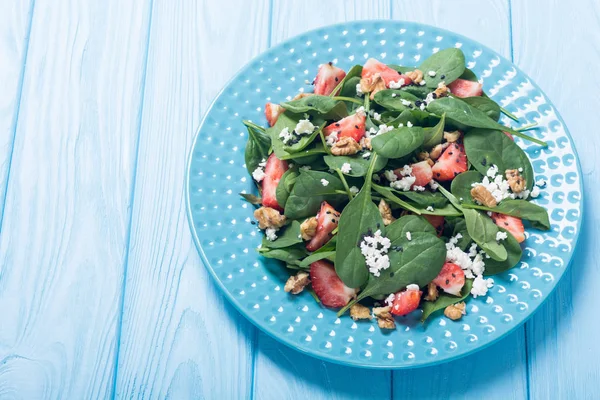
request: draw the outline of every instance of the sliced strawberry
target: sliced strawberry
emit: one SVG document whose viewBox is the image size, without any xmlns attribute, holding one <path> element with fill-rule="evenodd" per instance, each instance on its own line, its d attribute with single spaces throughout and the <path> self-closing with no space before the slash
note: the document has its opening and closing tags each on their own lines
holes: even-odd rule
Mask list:
<svg viewBox="0 0 600 400">
<path fill-rule="evenodd" d="M 436 230 L 440 229 L 443 225 L 445 221 L 445 220 L 444 216 L 436 215 L 432 215 L 422 214 L 423 217 L 428 220 L 428 221 Z"/>
<path fill-rule="evenodd" d="M 342 137 L 351 137 L 358 142 L 360 141 L 365 134 L 365 130 L 366 116 L 361 113 L 356 113 L 329 125 L 323 129 L 325 136 L 328 136 L 334 132 L 338 133 L 338 139 Z"/>
<path fill-rule="evenodd" d="M 448 85 L 452 94 L 456 96 L 461 98 L 470 97 L 481 96 L 483 92 L 481 83 L 462 79 L 456 79 L 455 81 Z"/>
<path fill-rule="evenodd" d="M 274 126 L 279 116 L 284 110 L 285 109 L 278 104 L 268 102 L 265 106 L 265 115 L 267 120 L 269 124 L 269 126 Z"/>
<path fill-rule="evenodd" d="M 525 240 L 524 227 L 521 219 L 511 216 L 503 214 L 496 213 L 492 213 L 492 219 L 496 225 L 505 229 L 511 233 L 520 244 Z"/>
<path fill-rule="evenodd" d="M 502 132 L 512 140 L 514 141 L 514 138 L 512 134 L 508 132 L 504 131 Z"/>
<path fill-rule="evenodd" d="M 401 79 L 403 79 L 406 86 L 412 83 L 412 80 L 408 76 L 401 74 L 395 70 L 389 67 L 385 64 L 371 57 L 364 65 L 362 71 L 361 78 L 370 79 L 374 74 L 378 73 L 384 81 L 388 88 L 391 81 L 397 82 Z"/>
<path fill-rule="evenodd" d="M 276 190 L 280 179 L 288 168 L 288 163 L 277 158 L 273 152 L 267 160 L 265 167 L 265 176 L 262 182 L 262 206 L 269 207 L 283 211 L 277 202 L 276 197 Z"/>
<path fill-rule="evenodd" d="M 307 250 L 313 252 L 320 248 L 332 237 L 331 233 L 338 225 L 340 214 L 330 205 L 325 201 L 323 201 L 319 212 L 316 217 L 317 219 L 317 227 L 315 236 L 306 244 Z"/>
<path fill-rule="evenodd" d="M 413 186 L 419 186 L 423 187 L 427 186 L 430 181 L 432 180 L 433 176 L 433 172 L 431 167 L 427 161 L 422 161 L 411 165 L 412 171 L 412 175 L 415 176 L 416 180 Z"/>
<path fill-rule="evenodd" d="M 441 288 L 447 293 L 457 296 L 459 296 L 462 288 L 465 283 L 465 276 L 464 272 L 461 267 L 456 264 L 447 262 L 443 265 L 442 269 L 436 278 L 432 282 Z"/>
<path fill-rule="evenodd" d="M 321 260 L 311 264 L 310 271 L 310 277 L 313 289 L 324 306 L 337 308 L 345 306 L 350 300 L 356 296 L 358 289 L 353 289 L 346 286 L 337 275 L 333 266 L 329 261 Z"/>
<path fill-rule="evenodd" d="M 451 145 L 447 147 L 432 168 L 434 178 L 439 181 L 448 181 L 453 179 L 457 175 L 463 172 L 467 171 L 467 159 L 463 144 L 452 143 Z"/>
<path fill-rule="evenodd" d="M 326 96 L 332 93 L 335 88 L 344 77 L 345 77 L 346 73 L 341 69 L 337 67 L 333 66 L 332 62 L 330 62 L 320 66 L 316 77 L 313 83 L 314 85 L 314 93 L 317 94 Z"/>
<path fill-rule="evenodd" d="M 406 315 L 418 308 L 421 299 L 422 291 L 415 289 L 410 289 L 400 292 L 396 293 L 394 299 L 392 306 L 391 312 L 392 314 L 401 316 Z"/>
</svg>

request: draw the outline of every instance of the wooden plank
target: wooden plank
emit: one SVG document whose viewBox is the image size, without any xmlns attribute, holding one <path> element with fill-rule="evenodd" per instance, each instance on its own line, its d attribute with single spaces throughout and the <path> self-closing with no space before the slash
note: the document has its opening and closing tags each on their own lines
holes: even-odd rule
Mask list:
<svg viewBox="0 0 600 400">
<path fill-rule="evenodd" d="M 146 0 L 127 2 L 112 0 L 105 2 L 37 0 L 35 4 L 25 73 L 0 243 L 0 308 L 2 315 L 0 334 L 0 397 L 41 398 L 107 398 L 111 396 L 116 353 L 116 334 L 124 266 L 135 151 L 139 126 L 137 115 L 140 106 L 149 12 Z"/>
<path fill-rule="evenodd" d="M 267 48 L 269 11 L 268 2 L 229 1 L 225 13 L 223 3 L 211 1 L 173 3 L 167 0 L 154 1 L 147 74 L 134 201 L 118 369 L 117 396 L 125 398 L 193 398 L 240 399 L 249 397 L 252 383 L 252 357 L 255 329 L 225 301 L 202 264 L 192 240 L 187 220 L 184 195 L 184 177 L 192 141 L 204 112 L 223 85 L 252 57 Z"/>
<path fill-rule="evenodd" d="M 2 220 L 7 182 L 17 119 L 21 95 L 22 80 L 29 39 L 28 41 L 31 21 L 32 1 L 10 0 L 0 0 L 0 9 L 4 11 L 0 15 L 0 67 L 0 225 Z"/>
<path fill-rule="evenodd" d="M 593 0 L 579 0 L 570 2 L 538 0 L 512 1 L 514 53 L 516 63 L 539 85 L 561 114 L 573 137 L 583 170 L 585 218 L 573 262 L 554 293 L 527 325 L 527 341 L 529 353 L 530 398 L 535 399 L 562 398 L 596 398 L 600 371 L 598 362 L 600 351 L 596 338 L 600 327 L 600 321 L 596 318 L 597 312 L 595 287 L 600 281 L 600 263 L 595 253 L 600 237 L 598 226 L 600 215 L 594 199 L 599 195 L 600 179 L 598 174 L 600 153 L 594 128 L 600 125 L 600 115 L 594 111 L 600 108 L 600 99 L 595 95 L 600 89 L 600 81 L 593 67 L 600 63 L 600 3 Z M 549 28 L 565 26 L 568 21 L 568 30 Z"/>
<path fill-rule="evenodd" d="M 390 397 L 391 389 L 390 384 L 391 373 L 387 371 L 362 370 L 324 362 L 297 352 L 261 333 L 258 338 L 255 372 L 255 399 L 307 398 L 314 399 L 326 398 L 345 399 L 355 398 L 386 399 Z M 311 29 L 339 22 L 361 19 L 387 19 L 390 15 L 389 1 L 379 1 L 365 2 L 361 1 L 347 2 L 314 0 L 293 2 L 277 0 L 273 2 L 272 19 L 272 43 L 276 44 L 293 36 Z"/>
<path fill-rule="evenodd" d="M 523 328 L 519 328 L 516 332 L 492 346 L 466 358 L 442 365 L 422 369 L 406 371 L 395 371 L 393 380 L 394 398 L 479 398 L 494 399 L 525 398 L 527 394 L 526 377 L 526 355 Z M 429 0 L 425 2 L 419 2 L 419 7 L 414 7 L 414 2 L 403 0 L 393 0 L 392 14 L 394 18 L 429 24 L 453 31 L 474 39 L 490 47 L 510 59 L 510 32 L 508 3 L 503 0 L 481 2 L 476 0 L 462 0 L 450 2 L 439 0 Z"/>
</svg>

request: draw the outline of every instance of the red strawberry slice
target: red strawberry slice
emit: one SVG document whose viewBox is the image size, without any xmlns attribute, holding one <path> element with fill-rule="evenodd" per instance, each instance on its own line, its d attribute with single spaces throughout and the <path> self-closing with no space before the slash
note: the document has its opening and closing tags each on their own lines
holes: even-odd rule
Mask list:
<svg viewBox="0 0 600 400">
<path fill-rule="evenodd" d="M 525 240 L 524 227 L 521 219 L 512 216 L 496 213 L 492 213 L 492 219 L 496 225 L 505 229 L 511 233 L 520 244 Z"/>
<path fill-rule="evenodd" d="M 283 211 L 277 202 L 276 197 L 276 190 L 280 179 L 288 168 L 288 163 L 277 158 L 273 152 L 267 160 L 265 167 L 265 176 L 262 182 L 262 205 L 266 207 L 270 207 L 278 210 Z"/>
<path fill-rule="evenodd" d="M 374 74 L 379 74 L 384 81 L 388 88 L 391 81 L 398 82 L 400 79 L 404 79 L 405 85 L 408 85 L 412 83 L 412 80 L 407 76 L 399 73 L 395 70 L 389 67 L 385 64 L 371 57 L 364 65 L 362 71 L 361 78 L 370 79 Z"/>
<path fill-rule="evenodd" d="M 284 110 L 285 109 L 278 104 L 276 104 L 268 102 L 265 106 L 265 115 L 267 120 L 269 124 L 269 126 L 274 126 L 279 116 Z"/>
<path fill-rule="evenodd" d="M 324 260 L 320 260 L 311 264 L 310 271 L 310 277 L 313 289 L 324 306 L 337 308 L 345 306 L 358 293 L 358 289 L 353 289 L 346 286 L 341 280 L 336 273 L 332 263 Z"/>
<path fill-rule="evenodd" d="M 448 181 L 453 179 L 457 175 L 467 170 L 467 157 L 462 144 L 453 143 L 447 147 L 432 168 L 434 178 L 439 181 Z"/>
<path fill-rule="evenodd" d="M 325 201 L 323 201 L 319 212 L 316 216 L 317 220 L 317 225 L 316 234 L 306 245 L 307 250 L 313 252 L 320 248 L 332 237 L 331 233 L 338 225 L 340 214 L 329 204 Z"/>
<path fill-rule="evenodd" d="M 401 316 L 406 315 L 418 308 L 421 299 L 422 291 L 415 289 L 406 290 L 401 292 L 396 293 L 392 306 L 391 312 L 392 314 Z"/>
<path fill-rule="evenodd" d="M 512 134 L 508 132 L 504 131 L 502 132 L 512 140 L 514 141 L 514 138 Z"/>
<path fill-rule="evenodd" d="M 424 187 L 428 185 L 428 183 L 432 180 L 433 176 L 433 172 L 431 167 L 427 161 L 422 161 L 411 165 L 412 171 L 412 175 L 416 178 L 415 182 L 413 186 L 420 186 Z"/>
<path fill-rule="evenodd" d="M 316 77 L 313 83 L 314 85 L 314 93 L 317 94 L 326 96 L 332 93 L 335 88 L 339 83 L 347 74 L 341 69 L 337 67 L 333 66 L 332 62 L 329 62 L 320 66 Z"/>
<path fill-rule="evenodd" d="M 444 216 L 422 214 L 423 217 L 428 220 L 429 223 L 437 230 L 442 227 L 445 221 L 445 220 Z"/>
<path fill-rule="evenodd" d="M 462 288 L 465 283 L 465 276 L 464 272 L 461 267 L 456 264 L 452 263 L 445 263 L 442 268 L 442 269 L 436 278 L 432 282 L 442 289 L 447 293 L 457 296 L 459 296 Z"/>
<path fill-rule="evenodd" d="M 448 85 L 452 94 L 460 98 L 480 96 L 483 94 L 482 85 L 481 83 L 462 79 L 456 79 L 455 81 Z"/>
<path fill-rule="evenodd" d="M 328 136 L 334 132 L 338 132 L 338 139 L 342 137 L 351 137 L 358 142 L 360 141 L 365 134 L 366 115 L 362 114 L 354 114 L 344 118 L 343 119 L 329 125 L 323 129 L 325 136 Z"/>
</svg>

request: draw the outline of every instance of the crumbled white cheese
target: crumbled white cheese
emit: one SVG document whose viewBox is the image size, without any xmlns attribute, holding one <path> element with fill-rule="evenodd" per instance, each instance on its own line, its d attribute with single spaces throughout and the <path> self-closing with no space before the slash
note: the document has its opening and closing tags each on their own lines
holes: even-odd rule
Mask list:
<svg viewBox="0 0 600 400">
<path fill-rule="evenodd" d="M 300 135 L 306 134 L 310 134 L 315 130 L 315 126 L 307 119 L 303 119 L 298 122 L 295 128 L 295 132 Z"/>
<path fill-rule="evenodd" d="M 376 134 L 377 135 L 383 134 L 388 132 L 394 129 L 394 127 L 392 126 L 388 126 L 385 124 L 381 124 L 383 125 L 379 125 L 379 129 Z"/>
<path fill-rule="evenodd" d="M 397 82 L 393 81 L 390 81 L 389 84 L 389 88 L 392 89 L 398 89 L 405 85 L 406 84 L 404 79 L 402 78 L 400 78 Z"/>
<path fill-rule="evenodd" d="M 364 92 L 362 91 L 360 83 L 359 82 L 356 86 L 356 90 L 357 96 L 363 96 L 364 94 Z"/>
<path fill-rule="evenodd" d="M 351 165 L 350 164 L 346 162 L 347 163 L 343 163 L 340 169 L 341 172 L 345 174 L 346 174 L 350 173 L 351 169 Z"/>
<path fill-rule="evenodd" d="M 392 170 L 386 170 L 385 172 L 384 170 L 384 175 L 387 180 L 391 182 L 395 182 L 398 178 L 394 171 Z"/>
<path fill-rule="evenodd" d="M 405 125 L 403 123 L 399 123 L 398 126 L 398 128 L 401 128 Z"/>
<path fill-rule="evenodd" d="M 493 279 L 489 278 L 485 279 L 480 274 L 473 280 L 473 285 L 471 291 L 472 296 L 475 298 L 478 296 L 485 296 L 487 293 L 489 288 L 493 287 L 494 283 Z"/>
<path fill-rule="evenodd" d="M 486 212 L 489 217 L 492 217 L 492 214 L 494 214 L 490 211 L 488 211 Z"/>
<path fill-rule="evenodd" d="M 365 106 L 360 106 L 360 107 L 356 109 L 355 114 L 358 116 L 362 117 L 366 117 L 366 111 L 364 107 Z"/>
<path fill-rule="evenodd" d="M 358 187 L 354 186 L 351 186 L 349 189 L 352 194 L 355 195 L 359 193 L 359 191 Z"/>
<path fill-rule="evenodd" d="M 462 237 L 460 233 L 449 239 L 449 241 L 446 245 L 447 252 L 446 257 L 446 261 L 459 265 L 464 271 L 467 278 L 471 279 L 478 275 L 484 274 L 485 266 L 482 254 L 477 252 L 477 246 L 474 242 L 468 253 L 465 252 L 456 245 Z"/>
<path fill-rule="evenodd" d="M 286 127 L 282 129 L 279 135 L 279 136 L 282 140 L 284 144 L 286 144 L 294 138 L 294 134 L 289 132 L 289 129 Z"/>
<path fill-rule="evenodd" d="M 430 206 L 429 205 L 426 209 L 426 211 L 432 212 L 434 211 L 434 207 Z"/>
<path fill-rule="evenodd" d="M 396 93 L 392 93 L 391 97 L 394 98 L 398 95 Z"/>
<path fill-rule="evenodd" d="M 262 181 L 266 175 L 264 169 L 260 167 L 257 167 L 252 173 L 253 179 L 258 182 Z"/>
<path fill-rule="evenodd" d="M 301 166 L 300 169 L 306 171 L 310 170 L 311 168 L 311 166 L 309 165 L 303 165 L 305 166 Z"/>
<path fill-rule="evenodd" d="M 476 182 L 472 184 L 472 187 L 483 186 L 489 191 L 498 203 L 507 198 L 514 199 L 518 198 L 523 199 L 527 199 L 530 194 L 530 190 L 524 190 L 519 193 L 514 193 L 510 190 L 510 186 L 507 180 L 500 174 L 499 175 L 497 166 L 493 165 L 488 170 L 481 183 Z"/>
<path fill-rule="evenodd" d="M 374 112 L 373 117 L 374 120 L 380 121 L 381 119 L 381 114 L 380 114 L 376 112 Z"/>
<path fill-rule="evenodd" d="M 523 172 L 523 168 L 521 167 L 519 167 L 518 170 L 519 172 Z"/>
<path fill-rule="evenodd" d="M 486 174 L 488 177 L 493 178 L 498 174 L 498 168 L 496 165 L 492 165 L 488 170 Z"/>
<path fill-rule="evenodd" d="M 422 111 L 424 111 L 426 106 L 426 102 L 425 104 L 424 102 L 420 104 L 419 109 Z"/>
<path fill-rule="evenodd" d="M 425 191 L 425 187 L 417 185 L 414 185 L 413 188 L 414 191 Z"/>
<path fill-rule="evenodd" d="M 277 229 L 272 228 L 268 228 L 265 230 L 265 234 L 268 241 L 273 241 L 277 239 L 276 230 Z"/>
<path fill-rule="evenodd" d="M 432 70 L 430 70 L 429 72 L 428 70 L 428 74 L 430 77 L 434 77 L 436 76 L 436 72 Z"/>
<path fill-rule="evenodd" d="M 540 187 L 542 187 L 546 185 L 546 181 L 544 179 L 541 179 L 537 180 L 535 184 Z"/>
<path fill-rule="evenodd" d="M 372 152 L 365 151 L 362 155 L 363 158 L 368 159 L 370 157 L 371 153 Z"/>
<path fill-rule="evenodd" d="M 426 81 L 424 80 L 423 80 L 418 84 L 421 86 L 422 86 L 426 85 Z"/>
<path fill-rule="evenodd" d="M 338 133 L 339 132 L 335 131 L 331 133 L 326 137 L 326 144 L 331 147 L 332 146 L 337 142 L 338 138 Z"/>
<path fill-rule="evenodd" d="M 406 286 L 406 290 L 416 290 L 418 291 L 420 289 L 418 285 L 416 284 L 410 284 Z"/>
<path fill-rule="evenodd" d="M 410 231 L 409 233 L 407 230 L 406 235 L 406 237 L 408 241 L 411 241 L 412 240 L 412 236 Z"/>
<path fill-rule="evenodd" d="M 413 124 L 409 121 L 407 121 L 406 126 L 410 128 L 411 127 L 413 127 Z"/>
<path fill-rule="evenodd" d="M 434 191 L 438 189 L 439 188 L 439 184 L 434 180 L 432 179 L 429 183 L 430 188 Z"/>
<path fill-rule="evenodd" d="M 405 99 L 401 99 L 401 101 L 402 105 L 406 106 L 410 106 L 411 105 L 411 101 Z"/>
<path fill-rule="evenodd" d="M 533 198 L 537 198 L 540 194 L 540 190 L 538 186 L 534 186 L 531 191 L 530 196 Z"/>
<path fill-rule="evenodd" d="M 391 306 L 392 306 L 395 299 L 395 294 L 393 293 L 391 293 L 384 301 L 386 305 Z"/>
<path fill-rule="evenodd" d="M 500 241 L 508 239 L 506 238 L 508 237 L 506 232 L 499 231 L 496 235 L 496 241 Z"/>
<path fill-rule="evenodd" d="M 387 253 L 391 245 L 390 239 L 382 235 L 380 230 L 378 230 L 371 236 L 364 236 L 360 244 L 361 253 L 365 257 L 365 261 L 370 273 L 377 277 L 380 276 L 380 271 L 390 267 L 390 261 Z"/>
<path fill-rule="evenodd" d="M 412 176 L 406 176 L 394 182 L 391 182 L 390 185 L 393 188 L 400 191 L 409 191 L 411 187 L 414 183 L 416 181 L 416 177 Z"/>
<path fill-rule="evenodd" d="M 293 168 L 294 164 L 293 163 L 289 163 L 288 165 L 288 169 L 289 169 Z"/>
<path fill-rule="evenodd" d="M 323 186 L 328 186 L 329 182 L 329 181 L 323 178 L 320 181 Z"/>
</svg>

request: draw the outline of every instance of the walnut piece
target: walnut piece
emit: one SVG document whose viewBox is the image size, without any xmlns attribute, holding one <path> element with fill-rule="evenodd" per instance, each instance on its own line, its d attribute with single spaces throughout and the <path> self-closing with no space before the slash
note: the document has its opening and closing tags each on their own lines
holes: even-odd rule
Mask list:
<svg viewBox="0 0 600 400">
<path fill-rule="evenodd" d="M 380 329 L 396 329 L 395 321 L 391 313 L 390 314 L 391 307 L 374 307 L 373 312 L 377 319 L 378 325 Z"/>
<path fill-rule="evenodd" d="M 511 189 L 513 193 L 521 193 L 525 189 L 527 181 L 522 177 L 517 169 L 509 169 L 505 171 L 505 175 Z"/>
<path fill-rule="evenodd" d="M 360 142 L 359 143 L 363 149 L 372 150 L 371 139 L 372 138 L 364 137 L 360 140 Z"/>
<path fill-rule="evenodd" d="M 284 287 L 284 291 L 295 295 L 300 293 L 310 283 L 309 274 L 306 272 L 298 272 L 296 275 L 292 275 L 287 281 Z"/>
<path fill-rule="evenodd" d="M 424 299 L 432 302 L 436 300 L 438 298 L 439 294 L 438 289 L 436 284 L 432 282 L 431 281 L 428 285 L 428 289 L 427 294 Z"/>
<path fill-rule="evenodd" d="M 393 217 L 391 209 L 388 203 L 383 199 L 381 199 L 378 206 L 379 211 L 383 220 L 385 226 L 389 225 L 390 224 L 396 220 L 397 219 Z"/>
<path fill-rule="evenodd" d="M 466 309 L 465 311 L 466 306 L 465 302 L 462 302 L 447 306 L 444 310 L 444 315 L 450 319 L 452 320 L 456 320 L 460 319 L 464 315 L 466 315 Z"/>
<path fill-rule="evenodd" d="M 260 229 L 269 229 L 267 228 L 275 229 L 279 229 L 284 225 L 286 221 L 286 217 L 280 214 L 278 210 L 268 207 L 261 207 L 254 211 L 254 216 L 258 222 Z"/>
<path fill-rule="evenodd" d="M 439 144 L 435 146 L 434 146 L 429 153 L 429 155 L 430 159 L 434 160 L 434 161 L 438 159 L 441 155 L 444 149 L 443 145 Z"/>
<path fill-rule="evenodd" d="M 447 96 L 449 92 L 449 90 L 446 85 L 442 82 L 439 82 L 437 88 L 434 90 L 433 95 L 434 93 L 434 98 L 439 98 Z"/>
<path fill-rule="evenodd" d="M 353 320 L 366 319 L 372 319 L 372 317 L 371 312 L 369 308 L 358 303 L 356 303 L 350 307 L 350 315 Z"/>
<path fill-rule="evenodd" d="M 343 137 L 338 139 L 338 141 L 333 145 L 331 149 L 331 153 L 336 156 L 351 155 L 355 154 L 361 149 L 361 145 L 357 142 L 351 137 Z"/>
<path fill-rule="evenodd" d="M 478 185 L 472 188 L 470 192 L 473 199 L 486 206 L 491 208 L 496 207 L 497 203 L 496 199 L 494 197 L 490 191 L 482 185 Z"/>
<path fill-rule="evenodd" d="M 421 161 L 427 161 L 427 163 L 431 166 L 433 166 L 435 164 L 433 160 L 430 157 L 430 156 L 429 152 L 425 151 L 418 153 L 417 158 Z"/>
<path fill-rule="evenodd" d="M 419 84 L 423 79 L 423 72 L 418 69 L 415 69 L 415 70 L 408 72 L 405 75 L 411 79 L 415 84 Z"/>
<path fill-rule="evenodd" d="M 360 81 L 361 92 L 366 93 L 370 93 L 370 99 L 373 100 L 376 93 L 387 88 L 385 82 L 379 73 L 374 73 L 371 77 L 367 78 L 362 78 Z"/>
<path fill-rule="evenodd" d="M 447 142 L 452 143 L 456 142 L 460 139 L 462 135 L 460 131 L 456 130 L 458 131 L 448 132 L 445 131 L 443 135 L 444 138 Z"/>
<path fill-rule="evenodd" d="M 318 225 L 317 219 L 316 217 L 312 217 L 307 219 L 300 225 L 300 227 L 301 235 L 303 240 L 310 240 L 315 236 L 317 227 Z"/>
</svg>

